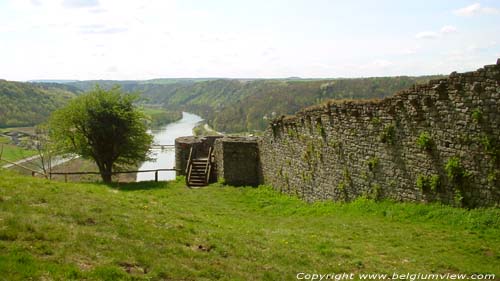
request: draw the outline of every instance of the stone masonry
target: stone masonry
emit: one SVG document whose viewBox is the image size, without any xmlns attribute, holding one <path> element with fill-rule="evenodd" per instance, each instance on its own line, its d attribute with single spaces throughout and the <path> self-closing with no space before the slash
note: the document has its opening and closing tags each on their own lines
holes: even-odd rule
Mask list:
<svg viewBox="0 0 500 281">
<path fill-rule="evenodd" d="M 349 201 L 361 196 L 376 198 L 388 198 L 400 201 L 437 201 L 449 204 L 471 207 L 500 205 L 500 58 L 496 65 L 488 65 L 473 72 L 459 74 L 454 71 L 448 78 L 431 81 L 424 85 L 418 85 L 381 100 L 334 101 L 302 110 L 295 115 L 274 120 L 264 137 L 259 140 L 260 162 L 262 173 L 262 182 L 284 192 L 296 195 L 308 201 L 329 200 Z"/>
<path fill-rule="evenodd" d="M 304 109 L 293 116 L 284 116 L 273 121 L 263 137 L 257 138 L 208 138 L 186 137 L 176 139 L 176 168 L 185 169 L 190 147 L 199 155 L 207 154 L 209 146 L 213 145 L 215 157 L 214 176 L 231 185 L 249 185 L 268 184 L 280 191 L 298 196 L 309 202 L 323 200 L 349 201 L 361 196 L 379 199 L 387 198 L 399 201 L 436 202 L 467 207 L 500 206 L 500 58 L 495 65 L 488 65 L 473 72 L 459 74 L 454 72 L 444 79 L 435 80 L 423 85 L 418 85 L 381 100 L 363 100 L 331 101 L 321 105 Z"/>
<path fill-rule="evenodd" d="M 225 137 L 215 141 L 215 153 L 216 173 L 218 179 L 223 179 L 226 184 L 236 186 L 248 185 L 252 186 L 256 186 L 260 183 L 259 170 L 259 156 L 257 139 L 250 137 Z"/>
</svg>

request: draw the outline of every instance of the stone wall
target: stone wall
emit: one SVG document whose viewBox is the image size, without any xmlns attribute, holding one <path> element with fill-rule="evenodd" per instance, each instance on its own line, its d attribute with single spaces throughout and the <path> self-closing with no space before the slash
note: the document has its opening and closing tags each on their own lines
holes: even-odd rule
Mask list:
<svg viewBox="0 0 500 281">
<path fill-rule="evenodd" d="M 203 137 L 189 136 L 184 137 L 180 137 L 175 139 L 175 166 L 177 170 L 176 175 L 179 176 L 181 175 L 186 176 L 185 171 L 189 157 L 190 152 L 193 147 L 193 158 L 207 157 L 210 147 L 213 146 L 216 139 L 223 137 L 221 136 L 209 136 Z"/>
<path fill-rule="evenodd" d="M 258 185 L 260 181 L 259 172 L 259 156 L 257 140 L 256 138 L 248 137 L 225 137 L 215 141 L 214 152 L 215 150 L 215 163 L 217 178 L 224 181 L 227 185 L 238 186 L 247 185 L 254 186 Z"/>
<path fill-rule="evenodd" d="M 471 207 L 500 205 L 500 58 L 496 65 L 490 65 L 473 72 L 458 74 L 454 72 L 446 79 L 436 80 L 424 85 L 418 85 L 383 100 L 330 102 L 320 106 L 305 109 L 295 115 L 274 120 L 264 137 L 259 140 L 260 162 L 262 173 L 261 181 L 285 192 L 298 195 L 308 201 L 325 200 L 337 200 L 348 201 L 360 196 L 376 198 L 389 198 L 401 201 L 439 201 L 444 203 Z"/>
</svg>

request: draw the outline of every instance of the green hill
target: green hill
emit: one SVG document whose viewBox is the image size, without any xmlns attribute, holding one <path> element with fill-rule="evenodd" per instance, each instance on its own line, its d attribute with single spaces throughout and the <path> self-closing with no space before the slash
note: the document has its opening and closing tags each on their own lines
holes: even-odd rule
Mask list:
<svg viewBox="0 0 500 281">
<path fill-rule="evenodd" d="M 74 96 L 89 90 L 97 84 L 107 88 L 118 84 L 127 92 L 142 93 L 141 103 L 148 105 L 159 105 L 171 112 L 177 112 L 176 117 L 181 110 L 193 112 L 203 117 L 214 128 L 219 131 L 230 132 L 258 131 L 266 128 L 270 119 L 281 115 L 292 114 L 304 107 L 320 103 L 328 99 L 363 99 L 382 98 L 418 83 L 423 83 L 438 76 L 410 77 L 396 77 L 341 79 L 273 79 L 261 80 L 215 79 L 158 79 L 142 81 L 124 81 L 102 80 L 80 81 L 62 84 L 54 83 L 25 83 L 0 80 L 0 127 L 29 126 L 45 121 L 53 110 L 63 105 Z"/>
<path fill-rule="evenodd" d="M 398 274 L 415 273 L 457 273 L 466 274 L 481 273 L 500 274 L 500 209 L 465 210 L 445 206 L 408 203 L 374 202 L 363 198 L 351 203 L 321 203 L 311 204 L 286 196 L 266 187 L 252 188 L 236 188 L 217 184 L 201 189 L 187 189 L 182 180 L 162 183 L 147 182 L 117 185 L 112 187 L 100 184 L 67 184 L 20 176 L 0 170 L 0 279 L 13 280 L 295 280 L 297 273 L 352 273 L 356 275 L 363 273 Z"/>
<path fill-rule="evenodd" d="M 143 102 L 159 104 L 171 110 L 184 110 L 196 113 L 201 116 L 213 127 L 218 131 L 237 132 L 263 130 L 267 127 L 269 119 L 282 115 L 294 113 L 304 107 L 316 104 L 328 99 L 364 99 L 381 98 L 392 95 L 398 91 L 409 87 L 417 83 L 423 83 L 440 76 L 406 77 L 407 76 L 395 77 L 340 79 L 249 79 L 241 80 L 237 79 L 197 80 L 178 80 L 120 81 L 83 81 L 70 84 L 85 90 L 96 83 L 108 87 L 114 84 L 121 84 L 125 91 L 142 92 Z"/>
<path fill-rule="evenodd" d="M 52 111 L 64 105 L 70 99 L 80 92 L 79 89 L 71 86 L 54 83 L 31 83 L 13 82 L 4 80 L 0 80 L 0 127 L 7 127 L 30 126 L 41 123 L 47 119 Z"/>
</svg>

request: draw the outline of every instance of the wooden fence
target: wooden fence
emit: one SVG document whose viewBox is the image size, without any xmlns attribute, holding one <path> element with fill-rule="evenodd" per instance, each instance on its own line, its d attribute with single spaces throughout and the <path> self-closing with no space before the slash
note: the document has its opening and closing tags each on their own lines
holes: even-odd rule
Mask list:
<svg viewBox="0 0 500 281">
<path fill-rule="evenodd" d="M 111 175 L 121 174 L 136 173 L 151 172 L 155 172 L 155 182 L 158 182 L 158 172 L 165 171 L 179 171 L 176 169 L 153 169 L 149 170 L 144 170 L 128 171 L 124 171 L 112 172 Z M 49 172 L 49 179 L 51 179 L 53 175 L 64 175 L 65 181 L 66 183 L 68 175 L 101 175 L 101 173 L 99 172 Z M 34 176 L 34 173 L 31 174 Z"/>
<path fill-rule="evenodd" d="M 63 175 L 66 183 L 68 175 L 101 175 L 101 172 L 49 172 L 46 174 L 40 171 L 37 171 L 19 164 L 8 160 L 2 159 L 3 146 L 2 144 L 2 148 L 0 152 L 0 161 L 4 161 L 13 165 L 24 169 L 30 171 L 33 177 L 39 174 L 51 180 L 53 175 Z M 158 182 L 158 172 L 165 171 L 181 171 L 174 168 L 172 169 L 156 169 L 144 170 L 126 171 L 122 171 L 112 172 L 111 175 L 121 174 L 136 173 L 151 172 L 155 172 L 155 182 Z M 152 145 L 150 149 L 160 149 L 162 150 L 167 149 L 171 149 L 175 147 L 175 145 Z"/>
</svg>

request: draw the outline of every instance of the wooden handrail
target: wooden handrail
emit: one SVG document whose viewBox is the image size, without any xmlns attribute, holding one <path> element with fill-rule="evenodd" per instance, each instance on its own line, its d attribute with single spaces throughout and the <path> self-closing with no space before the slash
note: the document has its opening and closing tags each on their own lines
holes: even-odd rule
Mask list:
<svg viewBox="0 0 500 281">
<path fill-rule="evenodd" d="M 118 174 L 135 173 L 150 172 L 171 171 L 180 171 L 177 169 L 151 169 L 150 170 L 146 170 L 126 171 L 122 171 L 112 172 L 109 174 L 113 175 Z M 99 175 L 102 173 L 98 172 L 50 172 L 51 175 L 75 175 L 94 174 Z"/>
<path fill-rule="evenodd" d="M 188 161 L 186 167 L 186 174 L 188 174 L 189 167 L 191 163 L 192 159 L 193 146 L 192 148 L 191 146 L 190 151 L 188 158 Z"/>
<path fill-rule="evenodd" d="M 188 162 L 186 168 L 186 184 L 189 185 L 190 178 L 191 174 L 192 166 L 193 148 L 193 146 L 191 146 L 189 155 L 188 160 Z"/>
<path fill-rule="evenodd" d="M 205 184 L 208 184 L 210 176 L 211 166 L 211 161 L 213 150 L 213 149 L 211 146 L 209 149 L 208 158 L 207 156 L 207 161 L 205 169 Z"/>
<path fill-rule="evenodd" d="M 124 171 L 112 172 L 109 174 L 114 175 L 119 174 L 134 173 L 151 172 L 155 172 L 155 182 L 158 182 L 158 172 L 163 171 L 180 171 L 177 169 L 152 169 L 150 170 L 146 170 L 128 171 Z M 64 175 L 65 181 L 66 183 L 67 181 L 67 176 L 70 175 L 101 175 L 101 173 L 99 172 L 49 172 L 50 180 L 52 177 L 52 175 Z"/>
<path fill-rule="evenodd" d="M 212 151 L 212 147 L 210 147 L 209 150 L 207 159 L 207 163 L 206 164 L 204 173 L 206 174 L 207 172 L 210 161 L 210 159 Z"/>
</svg>

